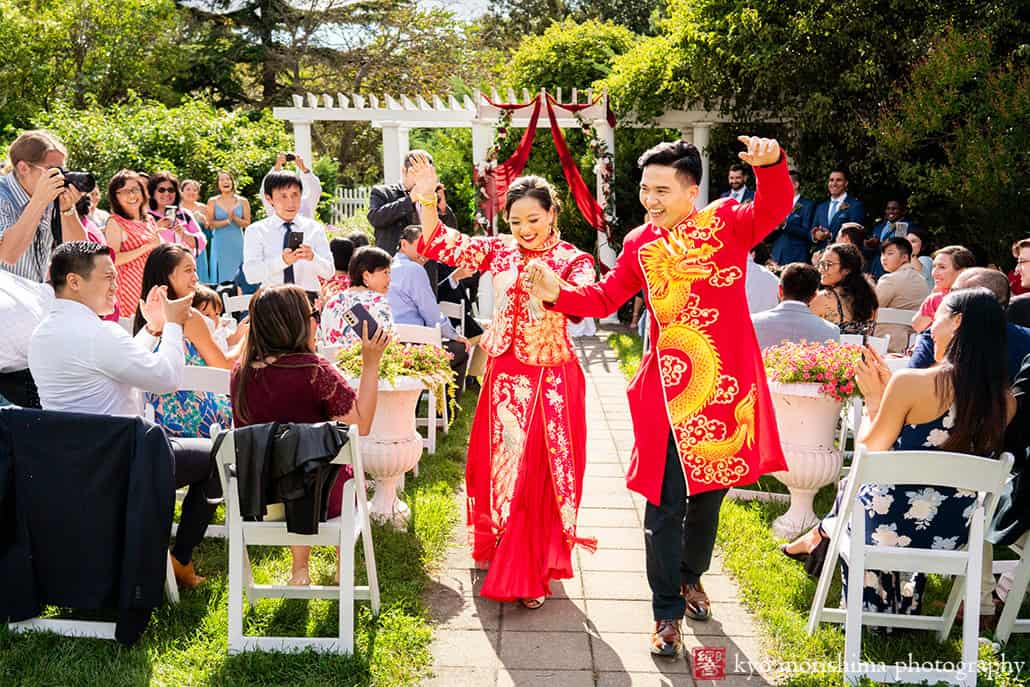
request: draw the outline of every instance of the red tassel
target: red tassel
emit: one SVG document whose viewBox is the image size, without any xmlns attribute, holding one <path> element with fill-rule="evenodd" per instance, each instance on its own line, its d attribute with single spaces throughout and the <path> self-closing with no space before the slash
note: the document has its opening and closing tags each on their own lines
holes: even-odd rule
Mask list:
<svg viewBox="0 0 1030 687">
<path fill-rule="evenodd" d="M 570 540 L 572 545 L 577 545 L 591 553 L 595 553 L 598 547 L 598 541 L 596 537 L 583 538 L 577 537 L 571 537 Z"/>
</svg>

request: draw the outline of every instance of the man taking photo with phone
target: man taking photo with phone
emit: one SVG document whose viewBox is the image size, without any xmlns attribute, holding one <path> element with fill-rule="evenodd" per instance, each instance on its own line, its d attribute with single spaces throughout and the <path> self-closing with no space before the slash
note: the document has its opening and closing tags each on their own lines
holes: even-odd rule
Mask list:
<svg viewBox="0 0 1030 687">
<path fill-rule="evenodd" d="M 296 175 L 283 171 L 273 172 L 265 177 L 263 184 L 263 201 L 269 204 L 274 211 L 265 219 L 251 225 L 244 236 L 244 254 L 243 271 L 247 281 L 265 286 L 287 283 L 296 283 L 307 291 L 313 303 L 320 289 L 319 278 L 329 279 L 334 273 L 334 266 L 329 245 L 323 226 L 314 220 L 300 214 L 303 190 L 300 179 Z"/>
<path fill-rule="evenodd" d="M 307 218 L 314 219 L 316 210 L 322 194 L 322 186 L 319 179 L 310 168 L 306 165 L 305 160 L 294 152 L 279 152 L 273 167 L 261 182 L 264 189 L 264 182 L 271 174 L 283 171 L 285 164 L 293 164 L 297 169 L 296 175 L 300 180 L 302 191 L 299 211 L 299 215 Z M 267 216 L 272 216 L 275 212 L 273 206 L 262 195 L 262 202 Z"/>
</svg>

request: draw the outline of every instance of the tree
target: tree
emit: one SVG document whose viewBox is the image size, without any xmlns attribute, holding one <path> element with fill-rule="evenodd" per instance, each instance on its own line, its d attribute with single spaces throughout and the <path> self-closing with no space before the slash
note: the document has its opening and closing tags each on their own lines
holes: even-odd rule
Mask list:
<svg viewBox="0 0 1030 687">
<path fill-rule="evenodd" d="M 869 133 L 879 111 L 888 104 L 892 85 L 908 75 L 911 65 L 926 56 L 934 38 L 946 27 L 981 27 L 993 34 L 1020 32 L 1014 20 L 1018 4 L 999 0 L 842 0 L 832 3 L 814 3 L 797 0 L 671 0 L 659 34 L 617 58 L 607 82 L 620 110 L 655 116 L 667 109 L 688 108 L 718 110 L 735 119 L 734 129 L 773 119 L 781 123 L 771 131 L 785 139 L 812 191 L 823 194 L 822 182 L 832 164 L 844 163 L 852 167 L 852 188 L 870 190 L 880 201 L 895 182 L 874 152 L 876 141 Z"/>
<path fill-rule="evenodd" d="M 910 78 L 896 88 L 895 105 L 883 111 L 873 132 L 879 144 L 878 153 L 903 184 L 914 190 L 909 203 L 926 223 L 948 237 L 948 241 L 980 246 L 1000 265 L 1008 261 L 1010 243 L 1030 233 L 1030 216 L 1026 211 L 1030 181 L 1030 70 L 1030 50 L 1025 46 L 999 56 L 996 41 L 986 34 L 948 31 L 936 42 L 926 58 L 914 67 Z"/>
</svg>

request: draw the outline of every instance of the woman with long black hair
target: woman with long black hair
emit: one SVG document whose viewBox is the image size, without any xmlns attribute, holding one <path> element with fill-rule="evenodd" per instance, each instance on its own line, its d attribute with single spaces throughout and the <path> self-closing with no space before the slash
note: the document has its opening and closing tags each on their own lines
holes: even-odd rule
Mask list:
<svg viewBox="0 0 1030 687">
<path fill-rule="evenodd" d="M 873 334 L 878 303 L 874 288 L 864 274 L 862 254 L 856 246 L 845 243 L 836 243 L 827 248 L 816 265 L 820 271 L 822 288 L 810 304 L 810 308 L 814 313 L 838 326 L 842 334 Z"/>
<path fill-rule="evenodd" d="M 926 369 L 904 369 L 893 374 L 871 347 L 867 347 L 857 369 L 857 381 L 864 396 L 868 422 L 858 441 L 871 451 L 942 450 L 991 457 L 1000 452 L 1006 428 L 1017 408 L 1008 383 L 1005 314 L 992 292 L 982 287 L 951 292 L 937 311 L 931 330 L 936 364 Z M 858 492 L 866 514 L 866 544 L 955 550 L 966 544 L 968 528 L 966 511 L 972 508 L 977 494 L 948 488 L 913 485 L 863 485 Z M 869 610 L 894 613 L 918 614 L 926 575 L 885 571 L 866 574 L 863 603 Z M 807 568 L 813 575 L 819 570 L 843 491 L 843 480 L 833 510 L 817 527 L 780 550 L 798 561 L 813 557 Z"/>
</svg>

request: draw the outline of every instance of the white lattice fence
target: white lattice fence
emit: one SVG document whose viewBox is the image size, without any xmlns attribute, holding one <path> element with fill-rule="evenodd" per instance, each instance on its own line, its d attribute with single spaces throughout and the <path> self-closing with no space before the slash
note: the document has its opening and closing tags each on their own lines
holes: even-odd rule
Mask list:
<svg viewBox="0 0 1030 687">
<path fill-rule="evenodd" d="M 371 187 L 341 188 L 337 186 L 332 204 L 332 224 L 338 224 L 344 220 L 352 217 L 368 207 Z"/>
</svg>

